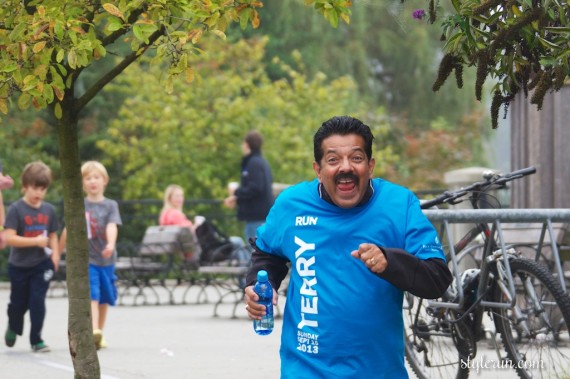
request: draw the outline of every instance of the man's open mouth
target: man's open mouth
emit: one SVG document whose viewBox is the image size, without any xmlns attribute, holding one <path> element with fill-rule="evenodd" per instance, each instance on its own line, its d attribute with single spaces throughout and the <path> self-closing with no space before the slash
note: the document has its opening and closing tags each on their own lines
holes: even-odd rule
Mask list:
<svg viewBox="0 0 570 379">
<path fill-rule="evenodd" d="M 343 192 L 348 191 L 352 191 L 356 186 L 358 182 L 358 178 L 353 175 L 340 175 L 336 178 L 335 182 L 338 189 L 339 190 Z"/>
</svg>

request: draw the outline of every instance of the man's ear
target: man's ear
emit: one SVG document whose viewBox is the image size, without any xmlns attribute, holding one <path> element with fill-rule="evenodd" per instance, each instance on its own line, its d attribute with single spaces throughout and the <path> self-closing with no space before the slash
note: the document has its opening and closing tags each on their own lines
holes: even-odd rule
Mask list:
<svg viewBox="0 0 570 379">
<path fill-rule="evenodd" d="M 321 180 L 321 175 L 320 177 L 321 168 L 319 164 L 315 160 L 313 163 L 313 170 L 314 170 L 316 175 L 319 180 L 320 182 Z"/>
<path fill-rule="evenodd" d="M 372 178 L 373 176 L 375 165 L 375 159 L 373 158 L 371 158 L 368 164 L 369 168 L 369 177 Z"/>
</svg>

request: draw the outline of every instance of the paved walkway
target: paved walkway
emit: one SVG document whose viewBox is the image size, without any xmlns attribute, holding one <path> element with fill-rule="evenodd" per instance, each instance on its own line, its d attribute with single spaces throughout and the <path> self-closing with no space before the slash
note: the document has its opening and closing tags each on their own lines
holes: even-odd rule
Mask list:
<svg viewBox="0 0 570 379">
<path fill-rule="evenodd" d="M 213 318 L 213 303 L 196 305 L 120 306 L 110 308 L 105 335 L 109 347 L 98 352 L 103 379 L 163 378 L 184 379 L 279 379 L 279 350 L 281 319 L 276 320 L 275 332 L 268 336 L 259 336 L 255 334 L 243 308 L 238 308 L 237 319 L 230 318 L 232 305 L 222 305 L 219 309 L 220 317 Z M 43 336 L 53 351 L 46 353 L 32 353 L 28 342 L 29 320 L 27 316 L 24 337 L 19 337 L 14 348 L 7 348 L 2 341 L 0 345 L 0 378 L 21 379 L 35 378 L 50 379 L 73 378 L 73 369 L 67 345 L 67 318 L 68 308 L 67 297 L 52 297 L 47 300 L 47 313 Z M 5 311 L 9 295 L 5 285 L 0 285 L 0 327 L 3 335 L 7 321 Z M 502 370 L 498 372 L 488 372 L 473 373 L 472 377 L 484 379 L 498 378 L 505 379 L 517 378 L 514 372 Z M 480 353 L 492 358 L 492 352 L 480 347 Z"/>
<path fill-rule="evenodd" d="M 102 375 L 106 379 L 157 378 L 225 379 L 230 378 L 266 379 L 279 377 L 279 358 L 278 354 L 281 320 L 276 320 L 276 330 L 269 336 L 259 336 L 255 334 L 243 308 L 238 309 L 237 319 L 230 319 L 232 306 L 223 304 L 219 309 L 220 317 L 212 318 L 213 304 L 196 305 L 154 306 L 118 306 L 110 309 L 105 334 L 109 347 L 98 352 Z M 68 307 L 67 298 L 47 298 L 47 314 L 42 337 L 53 351 L 46 353 L 31 353 L 29 341 L 29 317 L 26 316 L 24 333 L 13 348 L 7 348 L 2 340 L 0 347 L 0 377 L 8 379 L 40 378 L 47 379 L 73 378 L 73 369 L 68 349 L 67 334 L 67 317 Z M 0 289 L 0 326 L 3 336 L 7 319 L 5 311 L 9 296 L 8 289 Z"/>
</svg>

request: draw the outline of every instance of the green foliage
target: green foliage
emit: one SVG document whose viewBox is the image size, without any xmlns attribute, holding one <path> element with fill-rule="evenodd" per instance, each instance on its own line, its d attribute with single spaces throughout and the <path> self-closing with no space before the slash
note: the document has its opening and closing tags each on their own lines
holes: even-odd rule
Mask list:
<svg viewBox="0 0 570 379">
<path fill-rule="evenodd" d="M 464 116 L 460 123 L 451 125 L 443 117 L 433 121 L 429 129 L 419 131 L 410 129 L 404 125 L 397 129 L 399 138 L 394 142 L 396 147 L 405 161 L 396 163 L 389 167 L 386 177 L 416 190 L 431 190 L 445 187 L 442 174 L 451 170 L 476 165 L 485 165 L 489 163 L 482 159 L 483 155 L 482 148 L 485 141 L 482 137 L 481 122 L 482 116 L 479 112 Z"/>
<path fill-rule="evenodd" d="M 423 0 L 406 0 L 404 4 L 387 1 L 356 1 L 351 8 L 350 24 L 342 23 L 334 30 L 324 19 L 314 12 L 304 12 L 302 8 L 295 6 L 300 0 L 269 1 L 260 11 L 263 21 L 259 29 L 242 31 L 245 36 L 269 35 L 266 63 L 271 79 L 277 79 L 286 75 L 279 64 L 272 63 L 273 56 L 293 65 L 292 51 L 298 50 L 303 57 L 309 78 L 321 72 L 330 77 L 349 75 L 357 82 L 359 93 L 384 109 L 392 116 L 406 119 L 411 126 L 419 130 L 428 128 L 431 121 L 443 115 L 451 123 L 459 123 L 463 116 L 483 106 L 471 100 L 471 92 L 474 87 L 475 70 L 465 70 L 465 89 L 461 90 L 450 84 L 435 97 L 431 88 L 434 78 L 437 74 L 437 64 L 441 55 L 442 43 L 438 40 L 442 32 L 410 18 L 414 7 L 423 4 Z"/>
<path fill-rule="evenodd" d="M 104 92 L 123 92 L 133 94 L 122 106 L 118 118 L 109 126 L 109 137 L 98 142 L 99 148 L 105 152 L 104 162 L 116 172 L 121 172 L 122 199 L 161 199 L 165 187 L 173 182 L 184 187 L 188 199 L 223 199 L 227 193 L 227 182 L 239 180 L 242 139 L 248 130 L 257 128 L 264 136 L 264 154 L 272 166 L 275 182 L 290 184 L 315 178 L 311 165 L 313 158 L 312 138 L 319 125 L 334 114 L 353 114 L 370 125 L 375 136 L 374 154 L 377 162 L 375 175 L 382 176 L 415 189 L 442 188 L 442 172 L 475 161 L 471 152 L 479 149 L 481 118 L 475 114 L 453 127 L 442 119 L 426 132 L 417 132 L 405 122 L 389 118 L 383 109 L 373 109 L 355 92 L 355 83 L 349 78 L 328 79 L 321 74 L 310 80 L 305 72 L 304 62 L 299 54 L 294 54 L 295 66 L 277 62 L 288 77 L 275 81 L 270 80 L 263 66 L 265 39 L 250 39 L 229 46 L 214 39 L 208 39 L 200 47 L 209 52 L 190 61 L 197 73 L 192 86 L 176 83 L 172 95 L 166 96 L 160 91 L 162 84 L 156 80 L 158 68 L 147 68 L 145 63 L 131 66 L 117 82 Z M 200 209 L 193 207 L 188 212 L 200 214 Z M 110 186 L 116 182 L 112 177 Z"/>
<path fill-rule="evenodd" d="M 185 184 L 191 198 L 220 198 L 225 195 L 225 182 L 235 179 L 239 171 L 240 141 L 247 129 L 256 128 L 267 134 L 268 145 L 280 146 L 265 152 L 274 167 L 278 182 L 292 183 L 313 177 L 311 138 L 316 127 L 332 114 L 351 113 L 366 120 L 374 129 L 379 145 L 376 150 L 377 174 L 413 184 L 414 170 L 407 162 L 404 136 L 408 133 L 421 133 L 438 116 L 445 115 L 447 124 L 459 124 L 460 117 L 472 105 L 465 105 L 465 98 L 449 86 L 435 97 L 429 89 L 436 45 L 433 33 L 426 27 L 408 20 L 407 9 L 380 2 L 362 2 L 353 7 L 352 23 L 339 24 L 336 31 L 319 15 L 294 6 L 300 0 L 282 0 L 267 3 L 261 10 L 259 2 L 247 1 L 250 6 L 239 6 L 240 22 L 263 19 L 260 30 L 273 34 L 266 46 L 267 54 L 261 49 L 232 50 L 231 54 L 218 46 L 204 60 L 199 58 L 215 41 L 202 44 L 202 37 L 210 32 L 221 41 L 229 31 L 221 32 L 229 25 L 219 11 L 222 2 L 207 2 L 216 8 L 207 19 L 208 27 L 200 28 L 188 17 L 179 17 L 190 1 L 170 2 L 169 8 L 159 4 L 130 24 L 124 21 L 136 13 L 137 1 L 130 4 L 111 2 L 92 12 L 95 27 L 81 24 L 92 36 L 70 29 L 70 42 L 81 43 L 80 39 L 97 37 L 105 46 L 105 53 L 97 46 L 88 67 L 79 67 L 77 56 L 73 58 L 75 72 L 67 66 L 68 58 L 63 48 L 54 56 L 69 76 L 76 76 L 73 89 L 78 99 L 99 87 L 103 74 L 114 70 L 132 48 L 142 46 L 159 27 L 150 19 L 169 13 L 176 22 L 170 25 L 166 36 L 154 45 L 149 58 L 136 74 L 136 80 L 127 80 L 92 99 L 79 118 L 80 148 L 82 159 L 102 159 L 109 167 L 112 176 L 108 194 L 114 198 L 158 197 L 169 180 Z M 129 99 L 120 118 L 141 118 L 138 132 L 116 131 L 118 120 L 111 125 L 110 134 L 125 133 L 136 143 L 124 142 L 125 147 L 144 145 L 144 153 L 126 158 L 118 153 L 110 156 L 105 143 L 96 142 L 108 140 L 107 121 L 117 118 L 116 104 L 122 104 L 125 99 Z M 23 167 L 25 158 L 38 156 L 41 148 L 43 159 L 53 163 L 57 177 L 59 170 L 54 158 L 56 143 L 49 134 L 51 127 L 41 120 L 43 138 L 17 144 L 23 162 L 9 162 L 10 167 Z M 63 2 L 64 16 L 58 16 L 52 1 L 43 1 L 44 17 L 54 21 L 44 32 L 66 37 L 58 18 L 80 14 L 81 2 Z M 171 136 L 158 148 L 156 136 L 145 144 L 137 140 L 139 134 L 146 133 L 144 122 L 151 123 L 153 128 L 165 126 L 165 133 Z M 342 7 L 350 5 L 347 1 L 317 1 L 310 4 L 322 13 L 334 10 L 348 16 Z M 386 111 L 368 105 L 357 95 L 368 90 L 376 101 L 386 105 Z M 147 91 L 143 87 L 153 81 L 152 94 L 142 98 L 133 96 Z M 371 76 L 372 61 L 383 66 L 383 72 Z M 190 85 L 174 80 L 172 75 L 180 75 L 196 82 Z M 188 139 L 202 141 L 174 149 L 174 145 Z M 137 166 L 134 156 L 146 158 L 138 165 L 148 167 L 146 171 Z M 424 162 L 438 162 L 438 157 L 424 155 Z M 156 163 L 163 158 L 157 151 L 166 151 L 167 163 Z M 137 112 L 129 112 L 131 105 L 138 106 L 138 102 L 144 103 Z M 341 75 L 350 72 L 359 84 Z M 179 161 L 182 155 L 184 163 L 172 168 L 170 163 Z M 210 157 L 199 164 L 191 163 L 199 157 Z M 128 89 L 129 81 L 140 84 L 136 89 Z M 163 89 L 174 94 L 168 102 Z M 224 20 L 219 28 L 212 25 L 215 20 Z M 385 112 L 399 115 L 390 121 Z M 153 75 L 160 76 L 162 80 L 157 85 Z M 245 62 L 248 58 L 254 62 L 252 68 Z M 206 10 L 200 10 L 200 15 L 206 18 Z M 116 38 L 119 32 L 124 33 L 124 38 Z M 161 180 L 152 177 L 164 173 Z M 187 104 L 180 111 L 178 104 Z M 215 78 L 208 78 L 211 70 Z M 174 30 L 174 25 L 185 27 Z"/>
<path fill-rule="evenodd" d="M 323 15 L 326 20 L 333 26 L 336 28 L 339 22 L 339 17 L 343 19 L 348 25 L 349 21 L 349 17 L 351 13 L 348 8 L 351 4 L 351 0 L 305 0 L 306 5 L 313 5 L 316 10 Z"/>
<path fill-rule="evenodd" d="M 62 102 L 73 86 L 82 70 L 108 55 L 109 49 L 120 37 L 124 37 L 134 54 L 127 58 L 100 84 L 104 85 L 150 47 L 156 48 L 154 59 L 156 63 L 168 62 L 166 87 L 171 88 L 174 77 L 184 73 L 189 80 L 193 77 L 192 69 L 188 64 L 189 58 L 196 53 L 195 45 L 205 33 L 209 33 L 225 39 L 225 32 L 231 23 L 238 22 L 243 29 L 251 23 L 254 28 L 259 26 L 260 20 L 257 9 L 263 6 L 262 1 L 242 0 L 237 1 L 215 0 L 205 2 L 192 0 L 160 1 L 110 1 L 103 4 L 96 2 L 49 0 L 24 2 L 17 0 L 5 0 L 0 8 L 0 106 L 0 112 L 7 114 L 10 100 L 14 95 L 19 109 L 26 109 L 32 106 L 38 110 L 52 105 L 55 116 L 61 119 L 65 106 Z M 336 27 L 339 17 L 348 22 L 350 1 L 319 1 L 315 7 Z M 95 88 L 95 94 L 102 88 Z"/>
<path fill-rule="evenodd" d="M 49 189 L 46 199 L 50 201 L 59 201 L 62 195 L 61 188 L 57 183 L 60 178 L 59 162 L 57 158 L 58 147 L 51 128 L 46 122 L 31 112 L 15 114 L 11 113 L 4 119 L 0 128 L 0 157 L 3 163 L 3 173 L 12 177 L 16 183 L 12 189 L 2 191 L 4 201 L 11 202 L 21 197 L 20 176 L 25 165 L 30 162 L 38 160 L 43 161 L 51 168 L 54 179 L 54 185 Z"/>
<path fill-rule="evenodd" d="M 531 101 L 540 111 L 545 94 L 551 91 L 558 91 L 570 75 L 570 4 L 566 1 L 536 0 L 538 1 L 520 0 L 503 1 L 491 0 L 483 2 L 476 0 L 452 1 L 453 11 L 440 17 L 443 34 L 445 38 L 445 48 L 450 58 L 444 59 L 438 81 L 443 81 L 450 71 L 460 66 L 477 66 L 476 97 L 480 100 L 483 84 L 488 77 L 496 81 L 492 89 L 493 99 L 491 112 L 492 116 L 493 128 L 497 127 L 499 108 L 503 105 L 507 106 L 517 93 L 522 92 L 526 97 L 532 89 Z M 446 59 L 455 61 L 453 65 L 445 65 Z"/>
<path fill-rule="evenodd" d="M 131 66 L 108 91 L 127 91 L 133 94 L 120 110 L 118 119 L 111 123 L 108 132 L 110 138 L 99 141 L 98 146 L 105 151 L 105 163 L 122 171 L 123 195 L 124 199 L 161 198 L 163 189 L 169 184 L 176 183 L 185 187 L 188 198 L 223 199 L 226 195 L 227 182 L 239 180 L 241 153 L 241 142 L 246 132 L 251 129 L 259 130 L 264 136 L 264 154 L 272 166 L 276 182 L 291 183 L 314 178 L 312 167 L 312 136 L 319 125 L 332 115 L 358 112 L 354 82 L 347 77 L 328 81 L 322 74 L 310 81 L 303 73 L 291 67 L 283 67 L 288 73 L 288 78 L 273 82 L 269 80 L 261 62 L 264 54 L 265 39 L 253 39 L 228 45 L 209 38 L 202 46 L 208 53 L 190 60 L 197 76 L 191 86 L 179 82 L 174 84 L 173 94 L 167 97 L 161 91 L 162 83 L 156 80 L 158 67 Z"/>
</svg>

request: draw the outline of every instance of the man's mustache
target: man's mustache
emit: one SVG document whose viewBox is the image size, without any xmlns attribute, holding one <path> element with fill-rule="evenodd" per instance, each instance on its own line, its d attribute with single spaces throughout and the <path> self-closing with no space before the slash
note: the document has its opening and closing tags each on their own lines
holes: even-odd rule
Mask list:
<svg viewBox="0 0 570 379">
<path fill-rule="evenodd" d="M 337 183 L 342 180 L 352 180 L 357 183 L 358 183 L 359 179 L 358 176 L 352 173 L 343 173 L 335 176 L 335 183 Z"/>
</svg>

